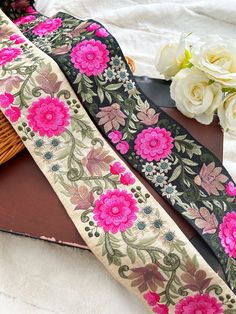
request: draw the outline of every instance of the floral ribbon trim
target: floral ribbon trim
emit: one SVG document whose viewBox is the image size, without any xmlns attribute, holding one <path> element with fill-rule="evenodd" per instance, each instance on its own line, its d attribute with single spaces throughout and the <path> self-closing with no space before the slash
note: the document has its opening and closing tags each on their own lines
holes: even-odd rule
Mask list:
<svg viewBox="0 0 236 314">
<path fill-rule="evenodd" d="M 236 216 L 235 207 L 236 185 L 219 160 L 207 149 L 198 142 L 180 125 L 149 100 L 139 89 L 133 77 L 117 42 L 102 25 L 91 20 L 82 21 L 60 12 L 53 18 L 49 19 L 34 12 L 33 14 L 19 17 L 15 22 L 32 42 L 42 50 L 53 57 L 60 66 L 85 106 L 94 122 L 110 142 L 134 168 L 138 170 L 154 189 L 188 220 L 210 246 L 221 264 L 226 274 L 228 282 L 232 289 L 236 289 Z"/>
<path fill-rule="evenodd" d="M 38 165 L 57 194 L 75 225 L 91 249 L 118 281 L 131 291 L 139 296 L 146 305 L 149 312 L 160 313 L 192 314 L 207 309 L 216 314 L 236 314 L 236 300 L 233 293 L 216 273 L 206 263 L 167 214 L 142 185 L 132 174 L 104 140 L 93 124 L 57 65 L 41 51 L 31 44 L 0 11 L 0 28 L 1 32 L 0 49 L 0 75 L 1 81 L 0 104 L 2 110 L 22 139 Z"/>
</svg>

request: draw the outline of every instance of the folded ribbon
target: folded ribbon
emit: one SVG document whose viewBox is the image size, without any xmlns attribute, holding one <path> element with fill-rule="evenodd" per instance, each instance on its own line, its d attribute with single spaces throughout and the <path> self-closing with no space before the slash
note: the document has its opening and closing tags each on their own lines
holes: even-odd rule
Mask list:
<svg viewBox="0 0 236 314">
<path fill-rule="evenodd" d="M 236 289 L 236 214 L 235 209 L 236 185 L 220 161 L 206 148 L 197 141 L 180 125 L 165 113 L 144 95 L 137 85 L 117 42 L 102 25 L 92 20 L 82 21 L 64 13 L 59 13 L 53 18 L 49 19 L 33 10 L 32 14 L 19 17 L 15 22 L 32 42 L 42 50 L 51 56 L 58 63 L 96 125 L 111 143 L 122 155 L 150 184 L 165 199 L 193 226 L 212 249 L 224 269 L 228 282 L 232 289 Z"/>
<path fill-rule="evenodd" d="M 233 293 L 218 275 L 214 272 L 186 238 L 174 222 L 141 184 L 104 140 L 91 121 L 65 77 L 55 62 L 26 39 L 0 10 L 1 41 L 0 46 L 0 70 L 1 82 L 0 105 L 2 110 L 24 142 L 29 151 L 64 205 L 68 214 L 92 251 L 118 281 L 135 294 L 146 304 L 148 311 L 158 313 L 190 314 L 207 309 L 213 313 L 236 313 L 236 300 Z"/>
</svg>

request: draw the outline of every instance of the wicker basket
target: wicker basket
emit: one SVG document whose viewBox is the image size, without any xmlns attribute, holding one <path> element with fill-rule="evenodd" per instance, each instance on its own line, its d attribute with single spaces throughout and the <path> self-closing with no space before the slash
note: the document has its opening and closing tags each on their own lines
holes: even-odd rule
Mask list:
<svg viewBox="0 0 236 314">
<path fill-rule="evenodd" d="M 0 165 L 12 158 L 15 155 L 19 152 L 25 147 L 23 143 L 8 121 L 0 110 Z M 135 64 L 132 58 L 125 56 L 126 60 L 132 72 L 136 71 L 135 70 Z"/>
<path fill-rule="evenodd" d="M 19 152 L 24 148 L 24 145 L 19 137 L 3 114 L 1 110 L 0 111 L 0 165 L 7 161 Z"/>
</svg>

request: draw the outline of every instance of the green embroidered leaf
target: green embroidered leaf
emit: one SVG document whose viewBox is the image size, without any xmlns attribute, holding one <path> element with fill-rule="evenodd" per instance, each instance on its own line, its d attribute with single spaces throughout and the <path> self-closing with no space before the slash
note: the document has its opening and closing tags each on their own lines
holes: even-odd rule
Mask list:
<svg viewBox="0 0 236 314">
<path fill-rule="evenodd" d="M 111 91 L 113 91 L 118 89 L 124 84 L 122 83 L 117 83 L 115 84 L 111 84 L 106 86 L 106 90 Z"/>
<path fill-rule="evenodd" d="M 180 159 L 186 164 L 190 166 L 197 166 L 198 164 L 189 159 L 184 158 Z"/>
<path fill-rule="evenodd" d="M 146 263 L 146 259 L 145 256 L 141 250 L 136 249 L 137 254 L 140 259 L 143 263 L 144 265 Z"/>
<path fill-rule="evenodd" d="M 78 73 L 74 82 L 75 83 L 79 83 L 81 81 L 82 75 L 81 73 Z"/>
<path fill-rule="evenodd" d="M 112 98 L 110 94 L 106 91 L 105 90 L 105 95 L 107 99 L 109 102 L 110 103 L 112 103 Z"/>
<path fill-rule="evenodd" d="M 133 249 L 129 246 L 127 246 L 127 254 L 131 261 L 131 263 L 134 263 L 135 261 L 135 253 L 134 249 Z"/>
<path fill-rule="evenodd" d="M 104 100 L 104 92 L 103 91 L 99 86 L 97 90 L 98 96 L 99 97 L 101 104 Z"/>
<path fill-rule="evenodd" d="M 180 176 L 182 169 L 181 165 L 180 165 L 176 167 L 171 176 L 169 180 L 167 181 L 170 182 L 171 182 L 175 180 Z"/>
</svg>

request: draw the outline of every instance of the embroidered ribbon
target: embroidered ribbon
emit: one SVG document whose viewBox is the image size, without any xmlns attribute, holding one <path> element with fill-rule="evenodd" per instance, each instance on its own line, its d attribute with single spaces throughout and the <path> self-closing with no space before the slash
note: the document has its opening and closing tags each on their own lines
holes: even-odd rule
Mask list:
<svg viewBox="0 0 236 314">
<path fill-rule="evenodd" d="M 20 17 L 15 22 L 35 45 L 48 54 L 58 63 L 96 125 L 111 143 L 125 158 L 152 186 L 159 193 L 179 212 L 184 216 L 210 246 L 221 264 L 226 274 L 227 280 L 232 289 L 236 289 L 236 216 L 235 207 L 236 185 L 219 160 L 207 149 L 198 142 L 180 125 L 149 100 L 145 96 L 138 87 L 117 42 L 102 25 L 92 20 L 82 21 L 63 13 L 59 13 L 53 18 L 49 19 L 33 11 L 32 14 Z"/>
<path fill-rule="evenodd" d="M 1 41 L 0 46 L 0 76 L 1 82 L 0 103 L 2 110 L 24 142 L 31 154 L 64 205 L 67 212 L 89 247 L 116 279 L 129 290 L 136 294 L 146 305 L 149 312 L 160 313 L 192 314 L 207 309 L 213 313 L 236 313 L 235 296 L 225 283 L 207 264 L 164 210 L 153 198 L 146 189 L 130 172 L 117 155 L 104 140 L 92 122 L 56 63 L 26 39 L 0 10 Z"/>
</svg>

